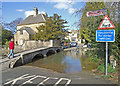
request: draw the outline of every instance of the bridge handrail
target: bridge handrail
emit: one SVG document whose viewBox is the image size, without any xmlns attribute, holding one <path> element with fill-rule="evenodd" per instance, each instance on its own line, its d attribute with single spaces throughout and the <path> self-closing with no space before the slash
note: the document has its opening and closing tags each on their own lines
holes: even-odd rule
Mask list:
<svg viewBox="0 0 120 86">
<path fill-rule="evenodd" d="M 41 48 L 30 50 L 23 52 L 20 54 L 23 55 L 27 54 L 38 51 L 42 50 L 40 51 L 52 48 L 62 48 L 60 47 L 43 47 L 45 48 Z"/>
</svg>

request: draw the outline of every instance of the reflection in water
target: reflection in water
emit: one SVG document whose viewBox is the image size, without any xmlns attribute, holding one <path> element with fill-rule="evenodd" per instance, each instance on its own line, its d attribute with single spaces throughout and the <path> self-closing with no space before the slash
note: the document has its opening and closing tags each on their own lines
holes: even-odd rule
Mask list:
<svg viewBox="0 0 120 86">
<path fill-rule="evenodd" d="M 63 62 L 63 64 L 66 64 L 66 67 L 65 72 L 68 73 L 73 73 L 78 72 L 82 70 L 80 59 L 78 56 L 78 51 L 74 50 L 75 51 L 67 52 L 66 51 L 67 54 L 64 59 Z"/>
<path fill-rule="evenodd" d="M 81 63 L 80 59 L 82 55 L 81 51 L 76 50 L 72 50 L 72 51 L 59 52 L 59 53 L 51 55 L 51 56 L 46 57 L 42 59 L 40 59 L 34 62 L 27 64 L 27 65 L 40 67 L 54 70 L 54 71 L 66 73 L 73 73 L 82 71 Z"/>
</svg>

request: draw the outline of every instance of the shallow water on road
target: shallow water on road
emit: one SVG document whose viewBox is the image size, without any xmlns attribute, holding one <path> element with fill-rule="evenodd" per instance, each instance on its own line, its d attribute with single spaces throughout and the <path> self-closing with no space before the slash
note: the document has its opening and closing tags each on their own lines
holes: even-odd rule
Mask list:
<svg viewBox="0 0 120 86">
<path fill-rule="evenodd" d="M 58 72 L 65 73 L 76 73 L 81 71 L 85 69 L 84 68 L 83 62 L 86 58 L 85 54 L 84 56 L 83 53 L 83 52 L 75 50 L 70 50 L 72 51 L 64 51 L 51 55 L 47 57 L 45 57 L 43 58 L 28 64 L 26 65 L 29 66 L 36 66 L 38 67 L 50 69 Z"/>
</svg>

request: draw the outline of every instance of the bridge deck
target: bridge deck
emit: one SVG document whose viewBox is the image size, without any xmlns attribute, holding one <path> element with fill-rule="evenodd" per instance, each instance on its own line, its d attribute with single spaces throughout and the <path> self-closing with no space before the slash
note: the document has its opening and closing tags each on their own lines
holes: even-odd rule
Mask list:
<svg viewBox="0 0 120 86">
<path fill-rule="evenodd" d="M 9 68 L 9 63 L 14 60 L 20 57 L 22 55 L 20 54 L 30 53 L 35 51 L 49 48 L 50 47 L 41 47 L 43 48 L 31 49 L 33 50 L 28 50 L 18 53 L 14 54 L 14 58 L 13 59 L 11 55 L 9 60 L 8 57 L 2 59 L 1 57 L 0 61 L 0 65 L 2 65 L 2 70 L 5 70 Z"/>
<path fill-rule="evenodd" d="M 49 47 L 44 47 L 40 48 L 29 50 L 23 52 L 20 54 L 25 54 L 34 52 L 46 49 L 51 48 Z"/>
<path fill-rule="evenodd" d="M 24 51 L 19 53 L 14 54 L 14 58 L 12 58 L 12 55 L 9 60 L 7 57 L 2 59 L 0 59 L 0 63 L 2 66 L 2 70 L 5 70 L 9 68 L 9 64 L 10 62 L 15 60 L 16 59 L 20 58 L 20 56 L 25 54 L 32 53 L 33 52 L 42 50 L 50 48 L 51 47 L 41 47 L 43 48 L 38 48 Z"/>
</svg>

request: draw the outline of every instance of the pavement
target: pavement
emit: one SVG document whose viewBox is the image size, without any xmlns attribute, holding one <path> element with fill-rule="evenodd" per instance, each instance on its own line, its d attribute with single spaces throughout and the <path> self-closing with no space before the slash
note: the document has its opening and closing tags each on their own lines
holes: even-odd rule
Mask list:
<svg viewBox="0 0 120 86">
<path fill-rule="evenodd" d="M 7 86 L 19 86 L 17 85 L 22 86 L 26 85 L 29 86 L 27 85 L 34 86 L 41 86 L 45 85 L 46 86 L 46 85 L 55 86 L 74 86 L 72 85 L 85 86 L 83 85 L 88 86 L 118 86 L 117 83 L 115 83 L 111 81 L 103 79 L 99 76 L 97 76 L 91 72 L 89 71 L 82 71 L 78 73 L 74 73 L 70 74 L 60 73 L 47 69 L 37 67 L 29 66 L 20 66 L 22 67 L 17 67 L 13 69 L 9 69 L 2 72 L 2 85 Z"/>
<path fill-rule="evenodd" d="M 18 57 L 22 54 L 20 53 L 16 53 L 18 54 L 14 54 L 14 58 L 13 59 L 11 55 L 9 60 L 7 57 L 5 58 L 0 59 L 0 65 L 2 65 L 2 71 L 3 71 L 9 68 L 9 63 L 13 60 L 17 58 L 20 58 Z"/>
</svg>

